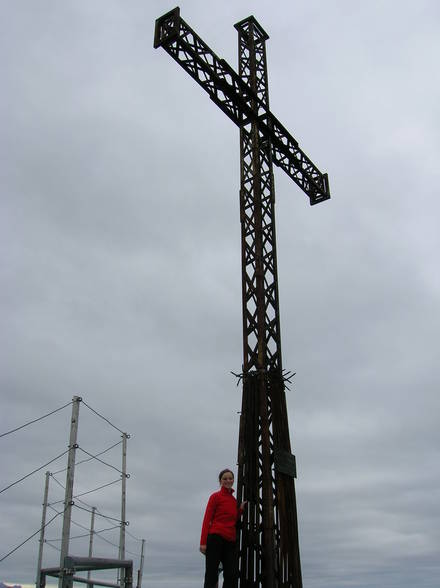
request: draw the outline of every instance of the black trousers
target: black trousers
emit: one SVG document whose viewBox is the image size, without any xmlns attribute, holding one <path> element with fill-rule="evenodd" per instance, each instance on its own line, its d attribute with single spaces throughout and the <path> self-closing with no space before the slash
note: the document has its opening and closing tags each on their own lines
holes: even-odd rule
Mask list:
<svg viewBox="0 0 440 588">
<path fill-rule="evenodd" d="M 224 580 L 223 584 L 223 588 L 236 588 L 237 580 L 236 549 L 236 543 L 225 540 L 220 535 L 214 534 L 209 534 L 207 539 L 206 560 L 205 562 L 206 566 L 204 588 L 215 588 L 217 584 L 219 564 L 222 563 Z"/>
</svg>

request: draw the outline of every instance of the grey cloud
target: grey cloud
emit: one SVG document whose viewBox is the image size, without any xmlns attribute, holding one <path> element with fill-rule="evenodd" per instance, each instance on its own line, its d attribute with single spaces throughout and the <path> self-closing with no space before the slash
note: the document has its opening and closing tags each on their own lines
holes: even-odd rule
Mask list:
<svg viewBox="0 0 440 588">
<path fill-rule="evenodd" d="M 33 3 L 24 1 L 2 6 L 2 47 L 0 264 L 2 432 L 68 402 L 76 394 L 129 433 L 128 530 L 147 539 L 145 583 L 154 586 L 193 586 L 202 581 L 203 562 L 197 548 L 204 505 L 221 467 L 235 467 L 241 391 L 230 371 L 241 371 L 241 319 L 238 131 L 164 51 L 152 49 L 153 20 L 172 7 L 160 2 L 122 4 L 118 2 Z M 194 0 L 182 7 L 182 15 L 219 55 L 236 64 L 236 33 L 232 24 L 252 13 L 269 33 L 268 54 L 272 109 L 321 169 L 329 172 L 332 200 L 312 209 L 299 189 L 276 169 L 277 227 L 284 367 L 296 372 L 288 399 L 291 437 L 298 464 L 297 492 L 304 585 L 309 587 L 432 588 L 438 584 L 438 293 L 438 83 L 435 75 L 438 58 L 438 6 L 432 2 L 355 5 L 351 3 L 229 3 L 217 9 Z M 47 420 L 1 439 L 4 486 L 68 448 L 69 408 Z M 40 524 L 44 471 L 1 495 L 4 535 L 0 556 L 35 531 Z M 82 406 L 78 443 L 90 452 L 98 452 L 120 439 L 118 433 Z M 34 582 L 37 542 L 35 538 L 1 564 L 4 582 Z M 95 461 L 77 467 L 77 490 L 84 492 L 119 475 Z M 83 499 L 118 517 L 118 485 Z M 74 520 L 87 528 L 91 514 L 77 509 Z M 101 540 L 95 543 L 99 554 L 113 554 L 114 547 Z M 47 565 L 57 563 L 58 551 L 46 546 Z M 51 483 L 51 500 L 62 500 L 62 488 Z M 120 465 L 119 447 L 107 454 L 109 463 Z M 137 554 L 141 544 L 130 536 L 127 549 Z M 51 526 L 52 538 L 60 531 L 59 518 Z M 118 530 L 104 536 L 117 544 Z M 88 549 L 78 538 L 73 549 Z M 66 467 L 62 459 L 53 469 Z"/>
</svg>

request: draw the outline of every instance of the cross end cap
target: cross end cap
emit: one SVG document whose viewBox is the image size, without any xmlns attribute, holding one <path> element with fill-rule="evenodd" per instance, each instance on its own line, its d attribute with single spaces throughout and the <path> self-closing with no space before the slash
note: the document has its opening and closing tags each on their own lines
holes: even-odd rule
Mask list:
<svg viewBox="0 0 440 588">
<path fill-rule="evenodd" d="M 153 47 L 156 49 L 177 36 L 179 30 L 180 12 L 180 7 L 177 7 L 158 18 L 155 22 L 154 42 Z"/>
<path fill-rule="evenodd" d="M 235 24 L 234 27 L 238 31 L 243 33 L 244 31 L 247 35 L 249 28 L 250 24 L 252 24 L 254 29 L 254 34 L 257 40 L 261 42 L 264 42 L 269 39 L 269 36 L 258 22 L 253 15 L 252 15 L 242 20 Z"/>
<path fill-rule="evenodd" d="M 310 205 L 315 205 L 330 199 L 330 189 L 329 185 L 328 174 L 324 173 L 322 176 L 322 181 L 324 189 L 319 191 L 315 189 L 308 193 L 310 200 Z"/>
</svg>

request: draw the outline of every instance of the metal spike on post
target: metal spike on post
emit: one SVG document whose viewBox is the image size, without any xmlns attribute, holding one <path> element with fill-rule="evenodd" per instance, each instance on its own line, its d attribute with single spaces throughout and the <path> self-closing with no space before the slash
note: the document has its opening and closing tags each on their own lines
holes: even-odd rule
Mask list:
<svg viewBox="0 0 440 588">
<path fill-rule="evenodd" d="M 45 474 L 45 484 L 43 501 L 43 505 L 40 536 L 39 543 L 39 549 L 37 566 L 36 583 L 36 588 L 39 588 L 40 584 L 40 579 L 42 562 L 44 541 L 45 533 L 46 517 L 48 501 L 48 497 L 49 483 L 50 472 L 48 470 Z"/>
<path fill-rule="evenodd" d="M 137 588 L 141 588 L 142 584 L 142 580 L 144 564 L 144 553 L 145 539 L 142 539 L 141 551 L 140 564 L 138 572 L 137 587 Z"/>
<path fill-rule="evenodd" d="M 61 549 L 60 560 L 60 565 L 59 588 L 71 588 L 73 583 L 72 578 L 64 573 L 64 562 L 65 558 L 68 554 L 71 522 L 71 513 L 73 502 L 73 495 L 74 475 L 77 441 L 79 414 L 80 403 L 83 399 L 75 395 L 72 400 L 72 407 L 71 426 L 69 444 L 68 463 L 66 477 L 65 492 L 63 524 Z"/>
<path fill-rule="evenodd" d="M 121 484 L 122 488 L 121 499 L 121 519 L 120 530 L 119 553 L 119 560 L 125 560 L 125 537 L 126 515 L 126 481 L 127 479 L 126 466 L 127 444 L 128 434 L 124 433 L 122 435 L 122 465 Z M 124 570 L 121 568 L 119 582 L 122 587 L 125 581 Z"/>
<path fill-rule="evenodd" d="M 91 520 L 90 529 L 89 550 L 88 554 L 89 558 L 91 558 L 93 554 L 93 547 L 94 531 L 95 513 L 97 509 L 98 508 L 94 506 L 92 507 Z M 89 582 L 89 588 L 93 588 L 93 584 L 91 583 L 90 582 L 91 574 L 91 570 L 89 570 L 87 574 L 87 579 Z"/>
</svg>

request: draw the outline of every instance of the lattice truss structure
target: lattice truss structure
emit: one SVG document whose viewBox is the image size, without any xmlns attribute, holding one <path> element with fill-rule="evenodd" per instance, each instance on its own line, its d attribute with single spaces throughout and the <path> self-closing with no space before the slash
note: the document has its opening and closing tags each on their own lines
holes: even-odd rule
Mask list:
<svg viewBox="0 0 440 588">
<path fill-rule="evenodd" d="M 249 119 L 257 120 L 264 136 L 271 139 L 275 164 L 283 169 L 301 188 L 309 197 L 312 205 L 330 198 L 327 174 L 322 174 L 315 165 L 299 147 L 298 143 L 260 100 L 256 100 L 256 108 L 252 108 L 252 101 L 256 98 L 251 89 L 235 72 L 224 59 L 220 59 L 180 16 L 180 10 L 176 8 L 156 21 L 154 48 L 163 47 L 209 95 L 212 100 L 240 127 Z"/>
<path fill-rule="evenodd" d="M 176 8 L 156 21 L 154 47 L 162 46 L 208 94 L 211 98 L 240 129 L 241 174 L 240 205 L 242 253 L 243 354 L 243 394 L 239 436 L 237 498 L 248 502 L 239 533 L 240 588 L 302 588 L 294 479 L 296 475 L 295 458 L 291 453 L 285 392 L 285 377 L 282 366 L 276 253 L 273 163 L 284 170 L 309 197 L 312 205 L 330 198 L 327 174 L 321 173 L 299 147 L 297 142 L 270 111 L 267 75 L 266 42 L 269 37 L 252 16 L 235 25 L 239 38 L 239 74 L 215 54 L 185 22 Z"/>
</svg>

